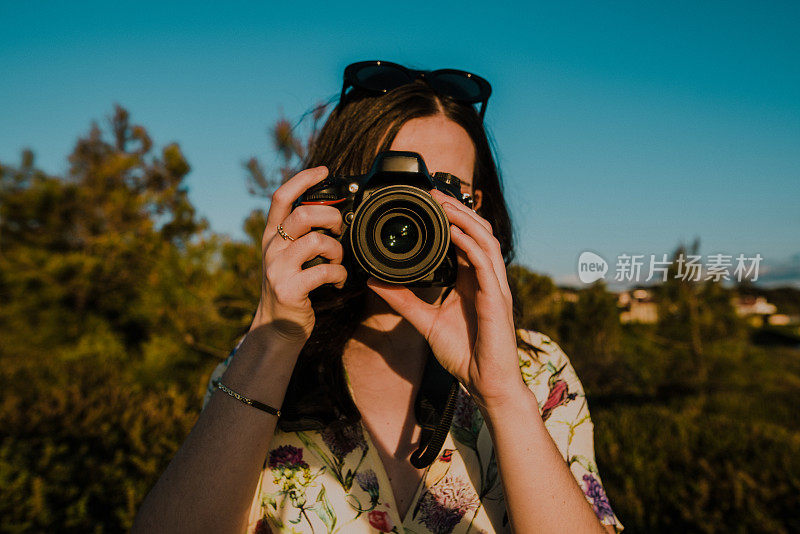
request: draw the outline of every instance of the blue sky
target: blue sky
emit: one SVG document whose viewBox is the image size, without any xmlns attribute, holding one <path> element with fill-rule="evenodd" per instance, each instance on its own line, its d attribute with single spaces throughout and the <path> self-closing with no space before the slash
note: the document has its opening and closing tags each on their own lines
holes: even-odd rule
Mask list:
<svg viewBox="0 0 800 534">
<path fill-rule="evenodd" d="M 49 172 L 63 172 L 77 137 L 111 113 L 114 102 L 124 105 L 160 146 L 177 140 L 193 168 L 187 180 L 191 199 L 215 231 L 242 238 L 241 223 L 250 210 L 267 202 L 248 195 L 242 162 L 255 154 L 267 163 L 276 161 L 266 129 L 282 114 L 294 120 L 316 103 L 339 94 L 343 66 L 361 59 L 385 59 L 423 68 L 461 68 L 481 74 L 494 85 L 485 121 L 494 138 L 517 230 L 519 262 L 564 282 L 574 278 L 579 253 L 592 249 L 612 263 L 618 254 L 667 254 L 680 242 L 700 236 L 702 253 L 761 254 L 769 264 L 785 264 L 800 251 L 800 88 L 800 4 L 785 2 L 561 2 L 554 4 L 458 3 L 354 4 L 303 2 L 218 4 L 146 2 L 1 2 L 0 7 L 0 162 L 15 165 L 24 146 L 34 149 L 39 165 Z"/>
</svg>

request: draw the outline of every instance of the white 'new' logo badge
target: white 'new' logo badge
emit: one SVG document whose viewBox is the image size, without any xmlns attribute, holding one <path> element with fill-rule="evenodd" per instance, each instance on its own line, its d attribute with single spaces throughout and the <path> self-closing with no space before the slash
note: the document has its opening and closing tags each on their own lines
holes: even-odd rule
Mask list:
<svg viewBox="0 0 800 534">
<path fill-rule="evenodd" d="M 578 261 L 578 276 L 581 281 L 586 284 L 592 283 L 604 277 L 608 270 L 608 263 L 600 256 L 590 251 L 586 251 L 580 254 Z"/>
</svg>

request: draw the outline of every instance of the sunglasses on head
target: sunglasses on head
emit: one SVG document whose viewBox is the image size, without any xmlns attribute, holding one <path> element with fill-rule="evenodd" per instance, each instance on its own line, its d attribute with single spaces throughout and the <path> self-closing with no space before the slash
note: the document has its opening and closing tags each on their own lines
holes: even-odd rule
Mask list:
<svg viewBox="0 0 800 534">
<path fill-rule="evenodd" d="M 479 116 L 483 119 L 491 90 L 491 85 L 484 78 L 468 72 L 454 69 L 442 69 L 430 71 L 409 69 L 401 65 L 384 61 L 363 61 L 348 65 L 344 72 L 344 79 L 340 101 L 344 99 L 347 88 L 354 87 L 377 93 L 386 93 L 394 89 L 421 79 L 439 94 L 450 97 L 457 101 L 470 104 L 480 103 Z"/>
</svg>

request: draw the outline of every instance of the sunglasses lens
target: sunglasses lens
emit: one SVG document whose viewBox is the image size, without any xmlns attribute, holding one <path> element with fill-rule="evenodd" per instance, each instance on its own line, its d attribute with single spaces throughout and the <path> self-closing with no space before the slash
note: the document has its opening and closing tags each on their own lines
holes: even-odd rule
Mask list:
<svg viewBox="0 0 800 534">
<path fill-rule="evenodd" d="M 378 92 L 391 90 L 413 81 L 408 73 L 398 68 L 393 67 L 389 65 L 370 65 L 360 68 L 354 75 L 356 83 L 365 89 Z"/>
<path fill-rule="evenodd" d="M 439 73 L 428 79 L 428 83 L 437 91 L 450 96 L 457 100 L 471 103 L 480 102 L 483 98 L 483 90 L 477 81 L 463 74 L 455 73 Z"/>
</svg>

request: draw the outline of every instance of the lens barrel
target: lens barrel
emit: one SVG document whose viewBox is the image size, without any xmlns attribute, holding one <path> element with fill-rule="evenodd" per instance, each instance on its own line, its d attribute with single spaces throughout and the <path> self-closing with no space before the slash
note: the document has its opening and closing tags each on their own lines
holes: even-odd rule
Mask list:
<svg viewBox="0 0 800 534">
<path fill-rule="evenodd" d="M 363 269 L 376 278 L 391 283 L 408 284 L 427 277 L 442 263 L 446 256 L 450 242 L 449 223 L 439 204 L 423 189 L 408 185 L 397 184 L 381 187 L 362 203 L 355 212 L 350 233 L 350 238 L 353 255 Z"/>
</svg>

